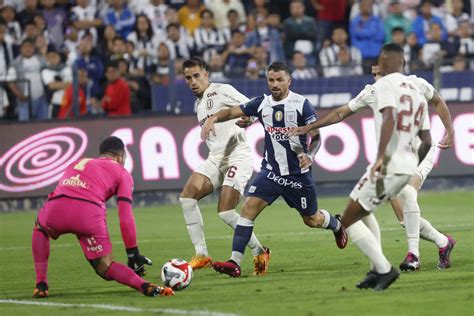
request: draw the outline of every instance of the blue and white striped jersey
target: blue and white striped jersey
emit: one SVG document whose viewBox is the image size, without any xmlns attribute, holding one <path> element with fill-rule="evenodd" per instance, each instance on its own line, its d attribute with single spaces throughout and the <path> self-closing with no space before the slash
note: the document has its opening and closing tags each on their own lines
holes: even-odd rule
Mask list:
<svg viewBox="0 0 474 316">
<path fill-rule="evenodd" d="M 303 174 L 310 170 L 300 168 L 297 156 L 302 153 L 306 153 L 308 148 L 306 135 L 296 136 L 290 138 L 284 134 L 292 127 L 303 126 L 316 121 L 316 114 L 312 104 L 304 97 L 291 91 L 285 99 L 278 101 L 274 101 L 271 95 L 264 95 L 256 98 L 240 106 L 245 115 L 257 117 L 263 126 L 265 131 L 264 150 L 265 148 L 264 158 L 262 162 L 262 168 L 272 171 L 281 176 Z"/>
</svg>

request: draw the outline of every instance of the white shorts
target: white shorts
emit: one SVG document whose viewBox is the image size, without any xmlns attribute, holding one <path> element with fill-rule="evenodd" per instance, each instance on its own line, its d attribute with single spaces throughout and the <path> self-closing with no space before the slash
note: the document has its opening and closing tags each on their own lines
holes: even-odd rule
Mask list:
<svg viewBox="0 0 474 316">
<path fill-rule="evenodd" d="M 236 189 L 242 196 L 253 171 L 253 165 L 252 158 L 247 155 L 241 155 L 239 156 L 233 156 L 226 159 L 217 159 L 210 156 L 203 164 L 199 166 L 196 172 L 200 173 L 209 178 L 215 190 L 224 185 Z"/>
<path fill-rule="evenodd" d="M 387 174 L 383 179 L 372 182 L 370 179 L 370 165 L 365 174 L 363 175 L 350 194 L 351 199 L 358 202 L 367 211 L 372 211 L 379 205 L 384 203 L 398 194 L 409 181 L 412 175 L 392 174 Z"/>
<path fill-rule="evenodd" d="M 428 175 L 431 171 L 433 167 L 435 151 L 437 147 L 436 145 L 433 145 L 430 149 L 425 157 L 418 166 L 415 175 L 419 176 L 421 180 L 420 187 L 421 189 L 421 187 L 425 181 Z"/>
</svg>

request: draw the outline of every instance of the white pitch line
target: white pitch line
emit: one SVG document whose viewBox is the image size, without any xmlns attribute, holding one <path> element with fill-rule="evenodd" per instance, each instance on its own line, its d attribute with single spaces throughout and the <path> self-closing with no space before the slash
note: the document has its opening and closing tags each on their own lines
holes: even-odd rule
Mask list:
<svg viewBox="0 0 474 316">
<path fill-rule="evenodd" d="M 302 236 L 309 235 L 322 234 L 326 233 L 324 229 L 317 229 L 317 230 L 297 232 L 277 233 L 260 233 L 257 235 L 266 237 L 281 236 Z M 468 223 L 470 224 L 458 224 L 436 225 L 435 224 L 436 228 L 442 229 L 455 228 L 459 228 L 474 227 L 474 224 Z M 188 240 L 188 238 L 163 238 L 151 240 L 139 240 L 138 242 L 139 244 L 146 243 L 152 243 L 160 241 L 169 240 L 179 241 L 182 240 Z M 0 251 L 11 250 L 22 250 L 31 249 L 31 246 L 19 246 L 17 247 L 0 247 Z M 229 235 L 206 236 L 206 239 L 210 240 L 213 239 L 231 239 L 233 235 L 229 233 Z M 59 248 L 63 248 L 75 246 L 80 245 L 77 243 L 67 243 L 63 244 L 57 244 L 52 247 Z M 390 227 L 381 229 L 382 232 L 404 230 L 404 229 L 398 226 L 399 227 Z M 111 244 L 123 244 L 123 241 L 115 241 Z"/>
<path fill-rule="evenodd" d="M 25 300 L 4 299 L 0 299 L 0 304 L 29 305 L 44 306 L 49 307 L 72 308 L 87 308 L 108 310 L 115 311 L 120 311 L 134 313 L 143 313 L 143 312 L 164 314 L 163 313 L 182 315 L 189 315 L 212 316 L 237 316 L 238 314 L 216 312 L 204 310 L 187 310 L 167 308 L 145 308 L 122 306 L 118 305 L 104 304 L 74 304 L 68 303 L 46 302 L 31 301 Z"/>
</svg>

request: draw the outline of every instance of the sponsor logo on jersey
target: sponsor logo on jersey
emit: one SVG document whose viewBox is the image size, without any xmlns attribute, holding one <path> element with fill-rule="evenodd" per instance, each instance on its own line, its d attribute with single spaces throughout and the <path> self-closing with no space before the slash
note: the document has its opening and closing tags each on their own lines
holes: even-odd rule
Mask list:
<svg viewBox="0 0 474 316">
<path fill-rule="evenodd" d="M 282 111 L 277 111 L 274 116 L 276 121 L 280 122 L 283 118 L 283 114 Z"/>
<path fill-rule="evenodd" d="M 217 92 L 213 91 L 215 92 L 208 93 L 207 96 L 209 98 L 213 96 L 217 96 Z"/>
<path fill-rule="evenodd" d="M 206 103 L 206 109 L 208 110 L 212 109 L 213 105 L 213 101 L 212 99 L 208 99 Z"/>
<path fill-rule="evenodd" d="M 199 123 L 200 126 L 203 126 L 204 125 L 206 121 L 211 115 L 208 115 L 202 119 Z"/>
<path fill-rule="evenodd" d="M 99 252 L 103 251 L 103 246 L 100 244 L 97 245 L 97 242 L 94 237 L 91 237 L 86 239 L 88 244 L 87 249 L 88 251 L 93 252 Z"/>
<path fill-rule="evenodd" d="M 68 186 L 82 188 L 87 189 L 89 188 L 89 184 L 87 182 L 80 179 L 80 175 L 78 173 L 78 175 L 70 177 L 71 178 L 65 179 L 62 182 L 63 187 L 64 186 Z"/>
<path fill-rule="evenodd" d="M 279 176 L 272 172 L 269 172 L 267 175 L 267 179 L 271 180 L 281 186 L 286 187 L 290 187 L 293 189 L 300 189 L 303 187 L 302 183 Z"/>
<path fill-rule="evenodd" d="M 279 127 L 267 126 L 266 129 L 266 131 L 274 140 L 279 141 L 285 141 L 289 139 L 289 138 L 286 134 L 290 129 L 290 127 Z"/>
</svg>

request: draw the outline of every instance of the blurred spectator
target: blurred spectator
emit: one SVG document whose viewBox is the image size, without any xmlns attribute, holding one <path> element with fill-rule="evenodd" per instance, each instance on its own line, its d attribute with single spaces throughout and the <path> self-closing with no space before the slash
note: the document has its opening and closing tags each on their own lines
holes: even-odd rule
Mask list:
<svg viewBox="0 0 474 316">
<path fill-rule="evenodd" d="M 246 69 L 245 74 L 245 78 L 251 80 L 257 80 L 263 78 L 265 78 L 260 76 L 261 75 L 259 69 L 257 60 L 253 57 L 252 58 L 248 60 Z"/>
<path fill-rule="evenodd" d="M 402 6 L 399 1 L 391 1 L 389 8 L 389 14 L 384 21 L 385 33 L 385 42 L 388 43 L 392 42 L 392 32 L 394 28 L 401 28 L 407 35 L 411 30 L 411 21 L 404 16 Z"/>
<path fill-rule="evenodd" d="M 213 55 L 212 55 L 210 60 L 208 64 L 209 66 L 209 77 L 211 82 L 227 82 L 228 80 L 224 73 L 224 61 L 222 57 L 222 55 L 217 54 Z"/>
<path fill-rule="evenodd" d="M 112 62 L 106 66 L 106 70 L 105 75 L 108 81 L 102 101 L 102 107 L 105 112 L 108 116 L 127 116 L 131 114 L 130 95 L 130 89 L 126 81 L 121 75 L 119 71 L 117 62 Z"/>
<path fill-rule="evenodd" d="M 128 6 L 134 13 L 138 15 L 139 14 L 144 13 L 144 9 L 149 5 L 152 0 L 127 0 L 128 4 Z"/>
<path fill-rule="evenodd" d="M 33 21 L 35 26 L 36 26 L 38 34 L 44 35 L 46 39 L 48 42 L 49 44 L 51 36 L 47 28 L 46 22 L 43 16 L 42 15 L 38 15 L 34 17 Z"/>
<path fill-rule="evenodd" d="M 266 15 L 262 14 L 258 14 L 256 18 L 256 28 L 251 32 L 247 33 L 246 45 L 251 48 L 262 47 L 268 50 L 270 58 L 270 63 L 277 61 L 285 60 L 284 52 L 283 50 L 280 33 L 274 28 L 267 26 Z"/>
<path fill-rule="evenodd" d="M 165 42 L 169 48 L 171 59 L 175 59 L 180 58 L 186 59 L 190 58 L 191 52 L 193 45 L 192 39 L 190 39 L 187 35 L 183 36 L 180 31 L 180 26 L 177 24 L 169 24 L 167 27 L 167 34 L 168 38 Z"/>
<path fill-rule="evenodd" d="M 187 31 L 191 37 L 194 32 L 201 24 L 201 13 L 206 8 L 202 5 L 200 0 L 186 0 L 186 5 L 182 6 L 178 11 L 178 18 L 179 22 Z"/>
<path fill-rule="evenodd" d="M 157 45 L 162 39 L 157 38 L 151 25 L 150 21 L 146 15 L 142 14 L 137 16 L 134 31 L 128 35 L 127 40 L 133 43 L 135 47 L 135 51 L 134 51 L 132 56 L 137 59 L 137 63 L 136 67 L 143 69 L 145 73 L 150 73 L 152 69 L 155 57 L 156 57 Z"/>
<path fill-rule="evenodd" d="M 443 16 L 443 22 L 445 26 L 449 36 L 455 36 L 457 30 L 459 26 L 459 23 L 465 20 L 469 20 L 469 15 L 463 11 L 464 5 L 462 0 L 451 0 L 451 12 L 446 12 Z"/>
<path fill-rule="evenodd" d="M 433 39 L 429 37 L 430 27 L 433 23 L 440 25 L 442 31 L 441 38 L 444 42 L 447 38 L 447 32 L 440 17 L 432 15 L 433 6 L 431 2 L 426 0 L 423 0 L 420 6 L 419 13 L 415 20 L 413 21 L 412 28 L 413 31 L 416 35 L 419 45 L 423 46 L 428 40 Z"/>
<path fill-rule="evenodd" d="M 14 60 L 15 56 L 14 55 L 15 51 L 12 40 L 6 38 L 7 29 L 6 24 L 2 21 L 0 21 L 0 117 L 3 117 L 6 110 L 9 105 L 9 101 L 5 87 L 6 86 L 5 81 L 7 73 L 10 63 Z"/>
<path fill-rule="evenodd" d="M 360 0 L 360 14 L 355 17 L 350 24 L 350 29 L 351 43 L 361 51 L 363 62 L 364 71 L 368 73 L 375 59 L 378 55 L 381 48 L 384 42 L 383 24 L 380 18 L 372 14 L 372 0 Z"/>
<path fill-rule="evenodd" d="M 58 49 L 60 49 L 62 44 L 64 41 L 64 32 L 66 28 L 67 24 L 67 15 L 65 11 L 61 8 L 56 8 L 55 6 L 56 0 L 40 0 L 43 7 L 42 14 L 46 22 L 47 28 L 49 32 L 50 36 L 51 43 Z"/>
<path fill-rule="evenodd" d="M 182 38 L 189 37 L 189 35 L 187 30 L 184 26 L 180 25 L 179 19 L 178 17 L 178 13 L 176 9 L 172 7 L 168 7 L 165 14 L 166 20 L 166 26 L 164 30 L 165 32 L 165 37 L 167 36 L 167 32 L 166 27 L 170 24 L 174 24 L 178 25 L 181 36 Z"/>
<path fill-rule="evenodd" d="M 387 9 L 385 3 L 389 1 L 381 0 L 371 0 L 371 11 L 373 15 L 378 17 L 382 20 L 386 18 Z M 361 0 L 356 0 L 358 1 L 350 1 L 353 3 L 351 6 L 349 19 L 351 23 L 353 21 L 355 17 L 359 15 L 361 10 L 360 8 L 361 2 Z M 407 0 L 410 1 L 414 1 L 412 0 Z M 419 0 L 414 0 L 417 1 Z"/>
<path fill-rule="evenodd" d="M 123 0 L 110 0 L 111 4 L 107 10 L 104 19 L 104 23 L 107 25 L 113 25 L 117 33 L 123 38 L 127 38 L 128 34 L 132 32 L 135 22 L 135 15 L 123 2 Z"/>
<path fill-rule="evenodd" d="M 82 67 L 77 70 L 78 89 L 79 101 L 78 99 L 79 109 L 79 116 L 88 115 L 87 106 L 87 102 L 89 94 L 90 88 L 89 80 L 88 75 L 88 71 Z M 60 119 L 73 118 L 75 114 L 73 108 L 73 94 L 74 88 L 72 82 L 65 89 L 59 112 L 57 117 Z"/>
<path fill-rule="evenodd" d="M 15 18 L 16 12 L 13 6 L 9 5 L 7 5 L 2 8 L 0 13 L 1 17 L 6 24 L 7 26 L 7 34 L 9 34 L 12 38 L 15 44 L 17 44 L 21 43 L 21 28 L 20 24 Z"/>
<path fill-rule="evenodd" d="M 135 44 L 131 41 L 127 41 L 126 40 L 125 45 L 126 54 L 121 57 L 127 57 L 126 59 L 122 58 L 117 60 L 122 61 L 126 61 L 127 67 L 128 75 L 133 76 L 144 76 L 145 74 L 145 69 L 143 68 L 138 66 L 138 59 L 135 55 L 136 53 Z M 149 74 L 152 70 L 153 66 L 153 64 L 148 68 L 146 69 Z M 119 69 L 120 71 L 124 70 L 120 66 L 124 67 L 119 62 Z M 153 57 L 153 63 L 154 61 L 155 57 L 154 59 Z"/>
<path fill-rule="evenodd" d="M 431 23 L 428 35 L 429 40 L 423 44 L 422 49 L 422 60 L 426 67 L 431 68 L 435 62 L 436 58 L 441 57 L 445 57 L 449 58 L 454 56 L 454 55 L 457 50 L 455 44 L 443 39 L 442 32 L 442 26 L 437 23 Z"/>
<path fill-rule="evenodd" d="M 166 12 L 169 8 L 167 4 L 166 5 L 164 0 L 149 0 L 149 3 L 141 10 L 135 12 L 138 13 L 142 13 L 146 15 L 149 19 L 151 23 L 153 30 L 160 39 L 165 33 L 165 30 L 168 23 L 166 16 Z"/>
<path fill-rule="evenodd" d="M 40 57 L 45 58 L 48 50 L 48 44 L 46 39 L 44 35 L 40 35 L 36 37 L 35 44 L 36 52 Z"/>
<path fill-rule="evenodd" d="M 207 8 L 213 12 L 215 25 L 218 29 L 222 30 L 230 26 L 230 22 L 228 18 L 228 13 L 232 10 L 236 12 L 239 19 L 237 23 L 245 23 L 246 19 L 246 16 L 243 4 L 240 0 L 209 0 L 206 5 Z"/>
<path fill-rule="evenodd" d="M 283 26 L 281 20 L 281 15 L 275 12 L 270 12 L 267 17 L 267 22 L 269 26 L 275 28 L 281 35 L 283 32 Z"/>
<path fill-rule="evenodd" d="M 458 32 L 459 36 L 458 40 L 459 46 L 458 54 L 462 55 L 469 59 L 470 59 L 470 69 L 474 71 L 474 37 L 473 33 L 472 28 L 468 20 L 460 22 Z"/>
<path fill-rule="evenodd" d="M 129 63 L 126 59 L 122 59 L 118 61 L 118 68 L 121 75 L 126 81 L 130 89 L 130 95 L 131 113 L 137 113 L 145 109 L 151 109 L 151 93 L 149 84 L 148 80 L 144 77 L 137 77 L 133 76 L 129 70 Z"/>
<path fill-rule="evenodd" d="M 71 9 L 70 15 L 69 19 L 71 23 L 78 31 L 78 37 L 82 38 L 87 31 L 93 35 L 93 39 L 94 47 L 97 43 L 98 37 L 98 33 L 97 28 L 102 26 L 102 21 L 99 16 L 99 14 L 95 6 L 91 5 L 89 0 L 77 0 L 76 3 L 77 5 Z"/>
<path fill-rule="evenodd" d="M 47 100 L 50 105 L 52 116 L 51 114 L 52 119 L 57 117 L 63 100 L 65 89 L 72 83 L 72 72 L 71 68 L 62 62 L 60 53 L 53 47 L 48 50 L 46 57 L 46 67 L 41 72 L 41 77 L 46 89 L 46 94 Z"/>
<path fill-rule="evenodd" d="M 342 64 L 340 52 L 341 48 L 348 48 L 350 62 L 354 68 L 354 74 L 362 74 L 362 55 L 359 49 L 353 46 L 349 47 L 347 40 L 348 40 L 348 35 L 346 31 L 343 27 L 336 27 L 332 33 L 332 42 L 326 47 L 325 47 L 320 51 L 319 56 L 321 66 L 324 77 L 333 77 L 342 75 L 340 66 Z M 347 57 L 347 53 L 343 52 L 342 57 Z"/>
<path fill-rule="evenodd" d="M 324 40 L 329 39 L 333 31 L 336 27 L 345 25 L 346 12 L 346 8 L 347 4 L 346 0 L 311 0 L 311 3 L 314 9 L 317 13 L 318 27 L 317 42 L 318 40 L 317 49 L 320 48 Z"/>
<path fill-rule="evenodd" d="M 290 4 L 290 10 L 291 16 L 284 21 L 284 36 L 285 34 L 284 47 L 285 55 L 287 59 L 292 58 L 294 50 L 301 52 L 310 58 L 309 63 L 315 65 L 315 60 L 313 56 L 314 48 L 316 41 L 316 24 L 313 18 L 305 15 L 305 11 L 304 2 L 301 0 L 293 0 Z"/>
<path fill-rule="evenodd" d="M 105 60 L 111 53 L 112 55 L 113 42 L 114 38 L 118 36 L 117 33 L 112 25 L 108 25 L 104 27 L 103 35 L 99 43 L 98 50 L 98 52 L 102 60 Z"/>
<path fill-rule="evenodd" d="M 268 14 L 270 7 L 269 8 L 270 2 L 269 0 L 252 0 L 254 1 L 250 1 L 249 9 L 246 11 L 255 16 L 260 15 L 264 15 Z"/>
<path fill-rule="evenodd" d="M 116 36 L 113 41 L 112 50 L 111 55 L 106 59 L 105 63 L 107 64 L 111 62 L 111 61 L 115 61 L 115 62 L 121 59 L 127 59 L 129 58 L 127 49 L 126 42 L 122 37 L 118 36 Z"/>
<path fill-rule="evenodd" d="M 259 70 L 261 76 L 265 77 L 266 75 L 266 71 L 269 64 L 269 55 L 266 49 L 262 47 L 257 47 L 254 51 L 253 55 L 257 61 L 257 63 Z"/>
<path fill-rule="evenodd" d="M 252 56 L 251 51 L 245 44 L 245 37 L 243 33 L 236 30 L 232 35 L 231 41 L 228 46 L 226 50 L 223 52 L 222 57 L 225 62 L 225 72 L 227 77 L 232 78 L 241 78 L 244 76 L 248 61 Z"/>
<path fill-rule="evenodd" d="M 158 45 L 157 61 L 154 67 L 152 78 L 153 83 L 160 85 L 167 85 L 169 82 L 169 72 L 171 64 L 173 59 L 171 57 L 170 51 L 167 45 L 163 42 Z"/>
<path fill-rule="evenodd" d="M 40 15 L 41 15 L 41 13 L 38 9 L 38 0 L 25 0 L 25 8 L 17 14 L 17 19 L 19 22 L 22 28 L 28 23 L 33 21 L 35 16 Z"/>
<path fill-rule="evenodd" d="M 24 40 L 21 44 L 20 51 L 20 55 L 11 63 L 7 74 L 6 81 L 9 81 L 8 86 L 17 99 L 18 117 L 20 121 L 26 121 L 30 119 L 48 119 L 48 106 L 45 99 L 43 84 L 41 80 L 41 70 L 45 63 L 43 58 L 35 54 L 35 49 L 34 42 L 30 40 Z M 29 107 L 31 102 L 31 114 Z"/>
<path fill-rule="evenodd" d="M 313 79 L 317 77 L 317 73 L 315 69 L 307 66 L 306 55 L 300 52 L 296 51 L 293 54 L 292 61 L 293 69 L 294 69 L 291 74 L 292 79 Z"/>
<path fill-rule="evenodd" d="M 85 36 L 81 41 L 79 48 L 79 56 L 76 62 L 76 67 L 79 68 L 86 69 L 88 73 L 88 77 L 92 82 L 91 93 L 91 97 L 99 98 L 101 94 L 101 88 L 100 83 L 103 77 L 104 67 L 102 62 L 99 57 L 92 53 L 93 44 L 92 43 L 92 38 Z"/>
<path fill-rule="evenodd" d="M 226 42 L 230 42 L 232 32 L 236 31 L 245 32 L 246 30 L 246 25 L 240 21 L 240 17 L 237 11 L 235 10 L 229 10 L 227 15 L 228 21 L 228 27 L 224 28 L 223 31 L 226 37 Z"/>
<path fill-rule="evenodd" d="M 197 53 L 202 56 L 205 61 L 208 62 L 213 54 L 217 54 L 222 53 L 227 42 L 223 31 L 217 29 L 214 24 L 213 15 L 212 11 L 206 9 L 201 12 L 201 26 L 195 30 L 194 35 L 194 41 Z"/>
<path fill-rule="evenodd" d="M 415 33 L 414 32 L 410 32 L 406 37 L 406 43 L 408 47 L 405 50 L 405 57 L 409 62 L 409 71 L 412 72 L 421 68 L 423 68 L 423 64 L 421 54 L 421 47 L 418 43 L 418 41 Z M 409 57 L 407 57 L 407 54 L 409 54 Z M 391 35 L 394 36 L 394 34 Z"/>
<path fill-rule="evenodd" d="M 462 55 L 458 55 L 453 58 L 452 63 L 453 64 L 442 66 L 440 69 L 441 72 L 459 72 L 469 70 L 468 64 L 465 57 Z"/>
<path fill-rule="evenodd" d="M 410 73 L 410 65 L 412 61 L 412 50 L 411 46 L 407 44 L 405 33 L 403 28 L 401 27 L 396 27 L 392 29 L 390 36 L 391 40 L 392 39 L 391 43 L 394 43 L 399 45 L 403 48 L 404 52 L 405 65 L 404 70 L 406 74 Z"/>
<path fill-rule="evenodd" d="M 65 34 L 65 41 L 62 48 L 65 53 L 66 53 L 67 57 L 67 62 L 70 66 L 71 65 L 77 60 L 78 56 L 79 47 L 81 40 L 78 35 L 78 34 L 77 30 L 72 26 L 70 26 L 66 29 Z M 90 38 L 93 42 L 93 38 L 91 33 L 87 33 L 82 37 L 90 36 Z"/>
</svg>

